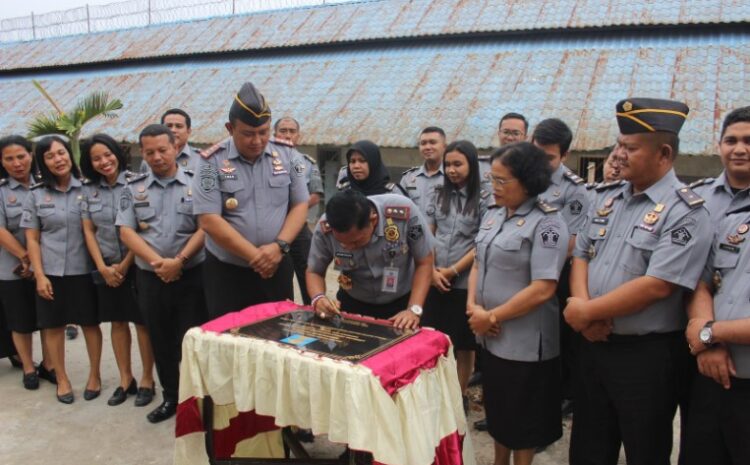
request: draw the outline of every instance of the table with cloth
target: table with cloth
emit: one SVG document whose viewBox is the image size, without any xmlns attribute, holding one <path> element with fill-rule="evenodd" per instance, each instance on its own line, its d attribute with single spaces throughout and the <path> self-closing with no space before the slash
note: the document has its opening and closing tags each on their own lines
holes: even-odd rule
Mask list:
<svg viewBox="0 0 750 465">
<path fill-rule="evenodd" d="M 440 332 L 424 328 L 415 335 L 356 364 L 324 357 L 273 341 L 230 335 L 224 331 L 299 309 L 297 304 L 288 301 L 263 304 L 225 315 L 202 326 L 188 331 L 183 341 L 180 383 L 176 428 L 175 465 L 207 464 L 206 439 L 202 415 L 202 399 L 209 395 L 213 402 L 213 447 L 217 459 L 236 457 L 284 457 L 280 428 L 291 425 L 311 429 L 314 435 L 327 435 L 330 441 L 347 445 L 353 450 L 372 452 L 375 465 L 474 465 L 474 456 L 463 410 L 455 363 L 449 338 Z M 361 316 L 346 315 L 351 318 L 369 319 Z"/>
</svg>

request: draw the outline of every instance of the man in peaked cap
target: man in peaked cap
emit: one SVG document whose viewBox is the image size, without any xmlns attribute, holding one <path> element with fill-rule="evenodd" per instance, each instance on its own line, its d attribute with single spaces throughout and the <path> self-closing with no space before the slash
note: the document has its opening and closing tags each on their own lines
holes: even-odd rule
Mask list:
<svg viewBox="0 0 750 465">
<path fill-rule="evenodd" d="M 256 304 L 293 298 L 292 276 L 293 268 L 289 255 L 290 245 L 306 222 L 308 195 L 305 179 L 305 166 L 298 153 L 291 146 L 280 141 L 271 141 L 271 111 L 264 97 L 249 81 L 234 95 L 226 125 L 230 138 L 215 145 L 202 153 L 195 185 L 195 214 L 199 215 L 200 225 L 206 232 L 205 288 L 209 314 L 212 318 Z"/>
<path fill-rule="evenodd" d="M 677 179 L 672 166 L 680 144 L 678 134 L 689 110 L 684 103 L 665 100 L 633 98 L 617 103 L 621 173 L 626 182 L 614 185 L 598 194 L 584 226 L 577 235 L 571 274 L 571 296 L 564 311 L 566 321 L 584 336 L 579 355 L 582 383 L 576 397 L 569 458 L 571 465 L 592 464 L 616 464 L 621 443 L 630 464 L 669 464 L 672 445 L 672 424 L 677 406 L 679 389 L 690 362 L 688 348 L 683 338 L 686 320 L 683 302 L 686 294 L 695 289 L 708 254 L 711 228 L 703 200 Z"/>
</svg>

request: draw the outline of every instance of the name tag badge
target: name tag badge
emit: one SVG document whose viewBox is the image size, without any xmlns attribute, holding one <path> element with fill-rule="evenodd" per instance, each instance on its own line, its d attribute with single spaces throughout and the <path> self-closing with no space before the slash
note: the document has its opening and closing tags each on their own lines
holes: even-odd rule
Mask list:
<svg viewBox="0 0 750 465">
<path fill-rule="evenodd" d="M 597 218 L 593 218 L 592 222 L 595 224 L 607 225 L 608 223 L 608 218 L 607 218 L 595 217 Z"/>
<path fill-rule="evenodd" d="M 739 253 L 740 250 L 739 247 L 723 243 L 720 243 L 719 248 L 722 250 L 728 251 L 732 253 Z"/>
<path fill-rule="evenodd" d="M 146 201 L 144 202 L 136 202 L 134 205 L 134 207 L 138 208 L 139 207 L 146 207 L 150 206 L 150 202 Z"/>
<path fill-rule="evenodd" d="M 397 291 L 398 283 L 399 269 L 394 267 L 385 267 L 383 274 L 383 280 L 382 285 L 381 292 L 394 293 Z"/>
<path fill-rule="evenodd" d="M 46 203 L 48 204 L 40 204 L 39 208 L 55 208 L 55 204 L 50 204 Z"/>
<path fill-rule="evenodd" d="M 235 180 L 237 180 L 238 179 L 236 174 L 220 174 L 219 177 L 220 181 Z"/>
</svg>

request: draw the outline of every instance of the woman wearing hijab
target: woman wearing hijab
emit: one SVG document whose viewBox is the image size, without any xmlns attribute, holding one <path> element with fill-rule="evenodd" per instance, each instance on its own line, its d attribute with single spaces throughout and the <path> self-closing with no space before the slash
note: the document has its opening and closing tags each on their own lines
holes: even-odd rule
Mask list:
<svg viewBox="0 0 750 465">
<path fill-rule="evenodd" d="M 368 140 L 362 140 L 355 143 L 346 153 L 347 164 L 346 171 L 346 178 L 340 182 L 340 190 L 353 189 L 361 192 L 367 196 L 390 193 L 399 193 L 408 197 L 399 184 L 391 183 L 387 168 L 383 164 L 379 148 L 376 144 Z"/>
</svg>

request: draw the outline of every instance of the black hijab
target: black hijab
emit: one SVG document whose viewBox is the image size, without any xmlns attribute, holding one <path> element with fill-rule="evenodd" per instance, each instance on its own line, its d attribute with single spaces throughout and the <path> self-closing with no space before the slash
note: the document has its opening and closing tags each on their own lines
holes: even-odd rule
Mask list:
<svg viewBox="0 0 750 465">
<path fill-rule="evenodd" d="M 386 188 L 386 184 L 390 181 L 390 177 L 386 168 L 382 161 L 380 151 L 376 144 L 368 140 L 362 140 L 355 143 L 346 153 L 347 165 L 347 177 L 352 189 L 362 192 L 366 196 L 388 193 L 389 192 Z M 351 157 L 354 152 L 358 152 L 364 157 L 368 164 L 369 174 L 367 178 L 361 181 L 354 179 L 349 168 L 349 162 Z"/>
</svg>

